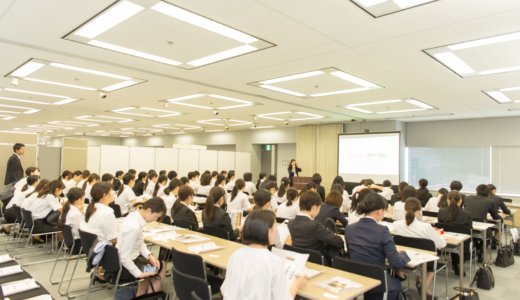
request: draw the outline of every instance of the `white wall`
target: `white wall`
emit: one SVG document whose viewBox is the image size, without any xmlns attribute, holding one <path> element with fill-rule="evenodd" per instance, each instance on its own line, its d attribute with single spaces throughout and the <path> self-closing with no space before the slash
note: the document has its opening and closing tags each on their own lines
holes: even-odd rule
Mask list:
<svg viewBox="0 0 520 300">
<path fill-rule="evenodd" d="M 83 136 L 79 136 L 79 138 L 88 140 L 88 146 L 113 145 L 123 145 L 123 139 L 118 137 L 101 137 Z M 57 138 L 52 138 L 50 141 L 50 146 L 57 147 L 61 147 L 62 145 L 62 137 L 55 137 Z"/>
<path fill-rule="evenodd" d="M 295 158 L 296 154 L 296 143 L 293 143 L 289 144 L 278 144 L 277 147 L 277 179 L 280 181 L 282 177 L 288 177 L 288 164 L 284 166 L 283 161 L 291 162 L 289 161 L 294 158 Z"/>
</svg>

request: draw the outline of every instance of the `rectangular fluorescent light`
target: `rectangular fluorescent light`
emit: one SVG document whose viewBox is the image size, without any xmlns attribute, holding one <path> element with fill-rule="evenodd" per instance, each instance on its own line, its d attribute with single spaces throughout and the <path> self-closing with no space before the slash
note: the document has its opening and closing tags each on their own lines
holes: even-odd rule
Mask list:
<svg viewBox="0 0 520 300">
<path fill-rule="evenodd" d="M 486 38 L 476 40 L 452 45 L 451 45 L 447 47 L 451 50 L 458 50 L 472 48 L 499 43 L 512 41 L 520 39 L 520 32 L 515 32 L 513 33 L 505 34 L 497 36 Z"/>
<path fill-rule="evenodd" d="M 44 80 L 33 78 L 26 77 L 24 80 L 41 83 L 54 85 L 67 87 L 79 89 L 92 91 L 96 91 L 97 89 L 89 87 L 84 86 L 67 84 L 59 82 Z"/>
<path fill-rule="evenodd" d="M 17 69 L 13 72 L 9 74 L 10 76 L 15 77 L 19 77 L 23 78 L 33 73 L 43 67 L 44 65 L 43 63 L 39 63 L 34 61 L 30 61 L 25 64 Z"/>
<path fill-rule="evenodd" d="M 345 90 L 341 90 L 328 92 L 319 93 L 308 95 L 311 97 L 320 97 L 333 95 L 344 94 L 353 93 L 358 92 L 365 91 L 369 90 L 369 88 L 363 87 L 361 88 L 357 88 Z"/>
<path fill-rule="evenodd" d="M 336 71 L 329 73 L 329 74 L 341 79 L 345 80 L 360 86 L 367 88 L 378 87 L 375 84 L 344 72 L 340 71 Z"/>
<path fill-rule="evenodd" d="M 418 108 L 420 109 L 412 109 L 400 110 L 388 111 L 384 111 L 376 112 L 376 114 L 383 114 L 400 113 L 406 112 L 423 111 L 428 109 Z"/>
<path fill-rule="evenodd" d="M 408 103 L 417 106 L 424 109 L 433 109 L 433 107 L 427 104 L 416 99 L 410 99 L 405 101 Z"/>
<path fill-rule="evenodd" d="M 74 35 L 80 36 L 91 39 L 97 36 L 119 24 L 133 16 L 138 13 L 144 9 L 144 7 L 138 5 L 128 1 L 120 1 L 98 16 L 83 26 L 78 30 L 74 32 Z"/>
<path fill-rule="evenodd" d="M 90 40 L 87 44 L 114 51 L 134 56 L 149 60 L 150 60 L 166 64 L 176 66 L 183 64 L 177 61 L 162 57 L 148 53 L 112 44 L 100 41 L 94 40 Z"/>
<path fill-rule="evenodd" d="M 461 75 L 475 73 L 475 70 L 468 65 L 456 55 L 450 52 L 441 52 L 443 53 L 434 54 L 433 56 L 441 62 L 457 73 Z"/>
<path fill-rule="evenodd" d="M 433 1 L 431 0 L 393 0 L 401 9 L 405 9 L 408 8 L 422 4 Z"/>
<path fill-rule="evenodd" d="M 511 102 L 511 99 L 501 92 L 499 91 L 486 91 L 485 93 L 487 94 L 495 100 L 500 103 L 506 103 Z"/>
<path fill-rule="evenodd" d="M 263 84 L 265 85 L 260 85 L 260 87 L 271 90 L 287 94 L 299 97 L 304 97 L 307 95 L 302 93 L 301 93 L 285 89 L 274 86 Z"/>
<path fill-rule="evenodd" d="M 249 35 L 224 25 L 196 14 L 173 5 L 165 2 L 161 1 L 150 8 L 153 10 L 193 25 L 221 35 L 240 42 L 242 43 L 249 44 L 257 41 L 258 39 Z"/>
<path fill-rule="evenodd" d="M 118 123 L 123 123 L 132 122 L 133 120 L 134 119 L 105 116 L 86 115 L 82 115 L 84 116 L 75 117 L 75 119 L 86 120 L 94 122 L 109 123 L 117 122 Z M 104 120 L 104 119 L 108 119 L 109 120 Z"/>
<path fill-rule="evenodd" d="M 511 88 L 506 88 L 498 89 L 503 92 L 515 91 L 519 91 L 520 89 L 520 87 L 509 87 Z"/>
<path fill-rule="evenodd" d="M 25 114 L 31 114 L 41 111 L 37 109 L 31 109 L 29 110 L 28 110 L 22 113 Z"/>
<path fill-rule="evenodd" d="M 347 106 L 352 107 L 364 106 L 373 105 L 385 104 L 396 103 L 402 102 L 402 100 L 400 99 L 396 99 L 392 100 L 389 100 L 377 101 L 360 103 L 347 105 Z"/>
<path fill-rule="evenodd" d="M 215 62 L 238 56 L 244 54 L 257 50 L 257 48 L 250 45 L 243 45 L 238 47 L 237 47 L 220 52 L 188 62 L 187 64 L 197 67 L 209 64 Z"/>
<path fill-rule="evenodd" d="M 50 103 L 38 101 L 32 100 L 21 99 L 17 98 L 5 97 L 0 97 L 1 100 L 17 102 L 27 103 L 38 104 L 44 105 L 48 105 Z"/>
<path fill-rule="evenodd" d="M 299 121 L 315 119 L 319 119 L 324 117 L 325 116 L 310 113 L 302 112 L 296 112 L 294 113 L 299 114 L 305 116 L 309 116 L 306 118 L 292 118 L 288 120 L 290 121 Z"/>
<path fill-rule="evenodd" d="M 274 128 L 274 126 L 258 126 L 254 127 L 250 127 L 250 129 L 263 129 Z"/>
<path fill-rule="evenodd" d="M 67 65 L 59 63 L 49 63 L 50 66 L 64 69 L 76 71 L 95 75 L 100 76 L 117 79 L 124 80 L 131 80 L 132 78 L 111 73 L 94 70 L 79 67 Z"/>
<path fill-rule="evenodd" d="M 229 119 L 230 120 L 216 119 L 210 119 L 208 120 L 204 120 L 196 121 L 197 123 L 209 125 L 220 126 L 236 126 L 249 125 L 252 123 L 251 122 L 239 120 Z"/>
<path fill-rule="evenodd" d="M 480 75 L 487 75 L 500 73 L 507 72 L 519 71 L 520 70 L 520 66 L 515 66 L 511 67 L 504 67 L 506 68 L 493 69 L 479 72 Z"/>
<path fill-rule="evenodd" d="M 48 97 L 61 98 L 66 99 L 71 97 L 61 95 L 45 93 L 32 91 L 18 89 L 8 88 L 4 88 L 4 90 L 12 92 L 22 93 L 36 95 L 46 96 Z"/>
<path fill-rule="evenodd" d="M 69 98 L 67 99 L 65 99 L 52 103 L 54 105 L 65 105 L 76 101 L 79 99 Z"/>
<path fill-rule="evenodd" d="M 129 80 L 127 81 L 123 81 L 103 88 L 101 88 L 101 90 L 107 92 L 111 92 L 120 89 L 137 84 L 138 83 L 137 81 Z"/>
<path fill-rule="evenodd" d="M 270 84 L 282 82 L 311 77 L 317 76 L 325 74 L 323 71 L 319 70 L 315 71 L 313 71 L 304 73 L 287 76 L 268 80 L 262 81 L 259 83 L 266 85 L 270 85 Z"/>
<path fill-rule="evenodd" d="M 3 120 L 11 120 L 17 117 L 13 116 L 3 115 L 0 115 L 0 116 L 2 119 Z"/>
<path fill-rule="evenodd" d="M 368 114 L 372 114 L 374 112 L 367 110 L 357 107 L 351 106 L 344 106 L 345 109 L 349 109 L 355 111 Z"/>
<path fill-rule="evenodd" d="M 366 8 L 371 7 L 385 2 L 388 0 L 357 0 L 355 1 L 362 5 Z"/>
</svg>

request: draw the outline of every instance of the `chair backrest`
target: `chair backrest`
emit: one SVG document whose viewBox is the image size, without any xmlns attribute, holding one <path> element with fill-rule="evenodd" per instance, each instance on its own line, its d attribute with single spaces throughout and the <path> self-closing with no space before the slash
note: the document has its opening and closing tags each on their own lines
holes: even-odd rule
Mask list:
<svg viewBox="0 0 520 300">
<path fill-rule="evenodd" d="M 438 217 L 438 212 L 430 211 L 422 210 L 422 212 L 423 216 L 434 217 Z"/>
<path fill-rule="evenodd" d="M 395 244 L 403 246 L 415 248 L 435 252 L 436 250 L 435 244 L 432 240 L 423 238 L 415 238 L 396 235 L 395 234 L 394 239 Z"/>
<path fill-rule="evenodd" d="M 113 209 L 115 217 L 117 218 L 121 218 L 122 216 L 121 209 L 119 205 L 114 202 L 113 202 L 109 204 L 109 208 L 110 207 Z"/>
<path fill-rule="evenodd" d="M 228 231 L 223 228 L 213 227 L 209 227 L 205 226 L 199 231 L 202 233 L 220 238 L 228 240 L 230 240 L 230 236 Z"/>
<path fill-rule="evenodd" d="M 172 276 L 175 293 L 179 300 L 192 300 L 192 292 L 195 292 L 196 296 L 200 299 L 207 300 L 211 300 L 211 287 L 207 281 L 195 276 L 190 275 L 180 271 L 173 267 L 173 276 Z"/>
<path fill-rule="evenodd" d="M 203 300 L 203 299 L 199 297 L 195 291 L 192 291 L 191 294 L 191 300 Z"/>
<path fill-rule="evenodd" d="M 95 241 L 97 240 L 97 235 L 92 233 L 87 232 L 80 229 L 78 230 L 81 242 L 83 253 L 84 253 L 88 254 L 93 246 Z"/>
<path fill-rule="evenodd" d="M 276 222 L 279 223 L 283 223 L 288 219 L 280 217 L 276 217 Z"/>
<path fill-rule="evenodd" d="M 206 198 L 207 198 L 208 195 L 204 194 L 197 193 L 196 192 L 195 197 Z"/>
<path fill-rule="evenodd" d="M 504 202 L 511 203 L 512 203 L 512 199 L 506 198 L 502 198 Z"/>
<path fill-rule="evenodd" d="M 206 273 L 206 267 L 204 262 L 201 256 L 193 254 L 181 252 L 172 247 L 172 259 L 174 268 L 182 272 L 192 276 L 195 276 L 203 280 L 207 280 Z"/>
<path fill-rule="evenodd" d="M 121 268 L 121 264 L 119 258 L 118 249 L 111 245 L 106 245 L 103 256 L 100 261 L 98 265 L 102 267 L 105 273 L 105 280 L 106 280 L 112 283 L 115 283 L 119 272 Z"/>
<path fill-rule="evenodd" d="M 324 223 L 325 227 L 332 232 L 336 234 L 337 234 L 337 227 L 335 221 L 331 218 L 327 218 Z"/>
<path fill-rule="evenodd" d="M 171 225 L 172 225 L 172 220 L 170 216 L 166 215 L 162 218 L 161 222 L 164 224 Z"/>
<path fill-rule="evenodd" d="M 339 257 L 334 257 L 332 260 L 332 267 L 340 270 L 372 278 L 380 281 L 382 283 L 380 285 L 366 292 L 366 294 L 383 294 L 387 293 L 387 273 L 385 268 L 381 266 L 370 264 L 358 262 L 343 258 Z"/>
<path fill-rule="evenodd" d="M 33 223 L 32 215 L 31 211 L 23 209 L 21 209 L 21 212 L 25 225 L 26 228 L 32 228 L 34 224 Z"/>
<path fill-rule="evenodd" d="M 74 240 L 72 231 L 72 227 L 69 225 L 65 225 L 65 224 L 61 226 L 62 235 L 63 233 L 64 242 L 68 249 L 70 249 L 72 248 L 74 244 Z"/>
<path fill-rule="evenodd" d="M 300 253 L 309 254 L 309 256 L 308 261 L 314 263 L 322 265 L 325 265 L 325 258 L 323 254 L 318 251 L 310 249 L 305 249 L 293 246 L 285 245 L 284 245 L 283 249 Z"/>
<path fill-rule="evenodd" d="M 468 235 L 472 237 L 472 229 L 466 226 L 450 224 L 442 223 L 437 223 L 433 226 L 437 228 L 441 228 L 446 232 L 450 232 L 464 234 Z M 470 249 L 470 244 L 472 243 L 472 239 L 473 238 L 471 238 L 464 242 L 464 253 L 468 253 Z"/>
</svg>

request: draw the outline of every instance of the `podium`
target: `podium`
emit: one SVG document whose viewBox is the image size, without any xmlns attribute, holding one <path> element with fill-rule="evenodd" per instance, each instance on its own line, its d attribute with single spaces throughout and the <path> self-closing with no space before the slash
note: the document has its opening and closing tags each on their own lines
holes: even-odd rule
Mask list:
<svg viewBox="0 0 520 300">
<path fill-rule="evenodd" d="M 293 187 L 297 189 L 298 190 L 302 190 L 308 183 L 312 181 L 312 177 L 304 177 L 302 176 L 296 177 L 297 176 L 293 177 Z"/>
</svg>

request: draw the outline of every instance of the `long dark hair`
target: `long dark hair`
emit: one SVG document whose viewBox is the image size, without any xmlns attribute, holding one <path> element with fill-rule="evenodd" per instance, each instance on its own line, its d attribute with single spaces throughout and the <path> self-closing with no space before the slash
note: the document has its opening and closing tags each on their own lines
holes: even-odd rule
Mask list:
<svg viewBox="0 0 520 300">
<path fill-rule="evenodd" d="M 61 217 L 60 219 L 59 226 L 66 224 L 66 219 L 67 215 L 70 210 L 71 205 L 74 205 L 74 201 L 75 202 L 81 199 L 85 194 L 84 190 L 74 187 L 76 188 L 71 188 L 66 195 L 68 200 L 67 201 L 64 205 L 62 211 Z"/>
<path fill-rule="evenodd" d="M 180 187 L 182 184 L 180 180 L 176 178 L 172 178 L 170 182 L 168 186 L 168 187 L 165 188 L 164 193 L 166 195 L 170 195 L 170 193 L 178 187 Z"/>
<path fill-rule="evenodd" d="M 448 195 L 448 191 L 446 188 L 442 188 L 438 190 L 438 194 L 439 192 L 442 196 L 439 201 L 437 206 L 440 208 L 443 208 L 448 207 L 448 199 L 447 201 Z"/>
<path fill-rule="evenodd" d="M 367 195 L 366 196 L 357 206 L 357 210 L 356 211 L 358 215 L 368 214 L 374 211 L 381 209 L 386 210 L 388 206 L 387 200 L 377 193 L 372 192 Z"/>
<path fill-rule="evenodd" d="M 27 183 L 23 186 L 21 190 L 22 192 L 26 191 L 29 187 L 30 186 L 31 186 L 38 181 L 39 177 L 40 176 L 35 175 L 31 175 L 27 177 Z"/>
<path fill-rule="evenodd" d="M 92 173 L 88 178 L 83 184 L 82 189 L 84 191 L 86 191 L 87 183 L 90 184 L 92 183 L 92 181 L 96 180 L 96 182 L 99 182 L 101 179 L 99 175 L 95 173 Z"/>
<path fill-rule="evenodd" d="M 259 177 L 257 181 L 256 186 L 256 187 L 258 191 L 261 181 L 266 177 L 266 173 L 262 172 L 260 174 L 259 172 Z"/>
<path fill-rule="evenodd" d="M 50 182 L 48 179 L 42 179 L 31 193 L 27 194 L 26 197 L 27 198 L 33 194 L 38 194 L 43 188 L 47 186 Z"/>
<path fill-rule="evenodd" d="M 153 183 L 152 179 L 158 176 L 156 172 L 152 170 L 150 170 L 147 177 L 144 187 L 144 190 L 146 190 L 148 186 L 151 182 Z"/>
<path fill-rule="evenodd" d="M 231 197 L 230 201 L 233 201 L 236 197 L 239 191 L 241 191 L 245 186 L 245 181 L 242 179 L 237 179 L 235 182 L 235 184 L 232 190 Z"/>
<path fill-rule="evenodd" d="M 172 215 L 178 212 L 180 208 L 184 205 L 180 202 L 186 200 L 191 196 L 193 197 L 195 194 L 193 189 L 189 186 L 184 185 L 179 188 L 178 196 L 173 205 L 172 210 Z"/>
<path fill-rule="evenodd" d="M 449 192 L 447 197 L 449 201 L 447 221 L 455 221 L 462 209 L 463 208 L 459 207 L 457 203 L 461 200 L 461 196 L 459 192 L 455 190 Z"/>
<path fill-rule="evenodd" d="M 233 170 L 229 170 L 227 174 L 227 176 L 226 183 L 230 181 L 232 178 L 233 177 L 235 176 L 235 171 Z"/>
<path fill-rule="evenodd" d="M 401 182 L 400 182 L 398 186 L 398 190 L 397 199 L 402 201 L 407 200 L 405 199 L 403 200 L 403 195 L 402 195 L 404 188 L 408 186 L 408 183 L 404 181 L 403 181 Z"/>
<path fill-rule="evenodd" d="M 421 210 L 421 203 L 418 199 L 414 197 L 411 197 L 406 200 L 404 208 L 406 213 L 405 216 L 406 223 L 408 226 L 414 221 L 415 217 L 415 212 Z"/>
<path fill-rule="evenodd" d="M 286 193 L 287 203 L 286 201 L 286 206 L 288 207 L 292 206 L 293 202 L 295 201 L 298 196 L 298 192 L 297 189 L 293 188 L 288 188 Z"/>
<path fill-rule="evenodd" d="M 91 217 L 95 212 L 96 211 L 95 204 L 97 203 L 112 190 L 112 185 L 106 182 L 99 182 L 95 184 L 94 184 L 91 191 L 91 195 L 92 199 L 87 207 L 85 214 L 85 222 L 88 222 Z"/>
<path fill-rule="evenodd" d="M 366 196 L 372 193 L 375 193 L 370 189 L 366 188 L 358 192 L 353 195 L 350 210 L 350 212 L 356 212 L 358 207 L 358 204 L 363 201 Z"/>
<path fill-rule="evenodd" d="M 217 202 L 223 197 L 225 197 L 226 193 L 226 191 L 221 187 L 218 186 L 211 188 L 204 207 L 203 214 L 205 216 L 206 220 L 210 222 L 213 221 L 215 208 L 214 207 Z"/>
<path fill-rule="evenodd" d="M 221 174 L 217 175 L 217 176 L 214 186 L 219 186 L 221 182 L 226 180 L 226 177 L 224 175 Z"/>
<path fill-rule="evenodd" d="M 154 188 L 154 191 L 152 195 L 153 197 L 157 197 L 157 194 L 161 185 L 160 183 L 163 182 L 167 182 L 168 179 L 166 175 L 160 175 L 158 178 Z"/>
<path fill-rule="evenodd" d="M 289 178 L 285 177 L 284 176 L 281 180 L 281 184 L 280 185 L 277 193 L 278 197 L 283 197 L 285 194 L 288 187 L 290 183 Z"/>
<path fill-rule="evenodd" d="M 66 187 L 65 186 L 61 180 L 57 179 L 58 180 L 54 180 L 47 185 L 42 188 L 38 193 L 38 198 L 43 198 L 49 194 L 52 194 L 54 197 L 54 192 L 58 189 L 63 189 Z"/>
<path fill-rule="evenodd" d="M 120 196 L 124 189 L 124 186 L 129 184 L 133 179 L 134 181 L 135 175 L 131 173 L 128 173 L 123 176 L 123 184 L 121 184 L 118 191 L 117 196 Z"/>
</svg>

